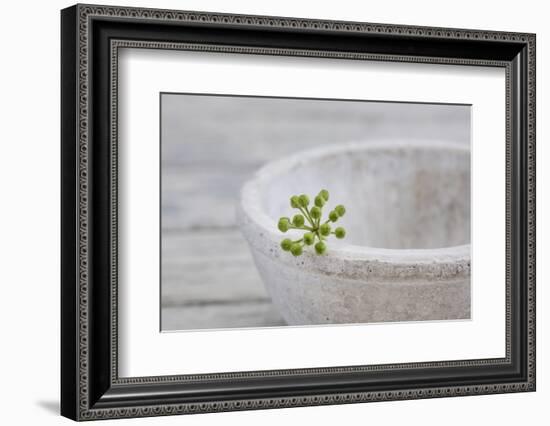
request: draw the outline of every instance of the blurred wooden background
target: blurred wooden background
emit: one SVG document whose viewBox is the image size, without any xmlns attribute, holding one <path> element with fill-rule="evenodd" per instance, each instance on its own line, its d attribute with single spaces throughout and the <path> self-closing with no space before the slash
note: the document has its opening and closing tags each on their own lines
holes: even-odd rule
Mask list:
<svg viewBox="0 0 550 426">
<path fill-rule="evenodd" d="M 279 326 L 285 323 L 272 305 L 256 270 L 246 242 L 236 225 L 235 211 L 239 190 L 243 182 L 257 169 L 270 160 L 321 145 L 352 141 L 377 141 L 387 139 L 410 139 L 437 140 L 466 144 L 470 142 L 470 106 L 365 102 L 357 102 L 168 94 L 161 96 L 161 195 L 162 199 L 161 224 L 162 253 L 161 266 L 161 330 Z"/>
</svg>

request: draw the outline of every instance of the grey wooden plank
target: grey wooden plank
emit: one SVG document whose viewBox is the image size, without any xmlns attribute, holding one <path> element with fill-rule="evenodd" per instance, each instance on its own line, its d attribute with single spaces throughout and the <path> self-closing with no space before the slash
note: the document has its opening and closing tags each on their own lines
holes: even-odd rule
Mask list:
<svg viewBox="0 0 550 426">
<path fill-rule="evenodd" d="M 269 298 L 257 271 L 247 244 L 237 228 L 223 230 L 207 230 L 199 232 L 183 233 L 173 233 L 163 239 L 162 254 L 162 306 L 170 306 L 187 304 L 233 302 L 250 300 L 268 302 Z"/>
<path fill-rule="evenodd" d="M 254 304 L 235 304 L 200 306 L 173 306 L 162 308 L 161 321 L 162 330 L 186 330 L 228 328 L 255 327 L 265 327 L 282 326 L 286 324 L 275 310 L 271 304 L 267 303 L 258 303 Z"/>
<path fill-rule="evenodd" d="M 206 228 L 198 230 L 186 231 L 179 232 L 173 231 L 167 234 L 162 241 L 162 260 L 166 261 L 179 263 L 190 262 L 203 261 L 208 258 L 224 258 L 230 260 L 234 260 L 251 259 L 250 252 L 246 241 L 239 230 L 236 226 L 221 229 L 213 228 Z"/>
<path fill-rule="evenodd" d="M 163 170 L 162 193 L 162 221 L 163 235 L 175 231 L 211 228 L 224 228 L 236 226 L 236 210 L 240 188 L 244 181 L 251 176 L 258 165 L 248 167 L 244 166 L 239 168 L 206 166 L 202 167 L 183 167 L 176 169 L 170 168 Z"/>
<path fill-rule="evenodd" d="M 237 228 L 228 229 L 204 229 L 200 231 L 184 232 L 171 232 L 163 239 L 161 304 L 162 308 L 162 330 L 169 330 L 279 326 L 285 323 L 272 304 L 255 267 L 248 246 Z"/>
<path fill-rule="evenodd" d="M 178 304 L 183 304 L 194 301 L 217 301 L 259 299 L 268 300 L 267 294 L 259 277 L 251 264 L 243 262 L 210 262 L 206 261 L 193 265 L 187 264 L 181 266 L 181 270 L 177 271 L 174 267 L 167 267 L 168 272 L 165 277 L 163 270 L 162 306 Z"/>
<path fill-rule="evenodd" d="M 198 96 L 178 95 L 164 95 L 162 131 L 163 141 L 163 167 L 204 164 L 213 164 L 225 166 L 262 163 L 294 152 L 329 143 L 339 143 L 351 140 L 367 141 L 396 138 L 436 139 L 469 144 L 469 126 L 463 124 L 468 123 L 470 111 L 467 106 L 423 105 L 416 104 L 357 102 L 334 102 L 326 101 Z"/>
</svg>

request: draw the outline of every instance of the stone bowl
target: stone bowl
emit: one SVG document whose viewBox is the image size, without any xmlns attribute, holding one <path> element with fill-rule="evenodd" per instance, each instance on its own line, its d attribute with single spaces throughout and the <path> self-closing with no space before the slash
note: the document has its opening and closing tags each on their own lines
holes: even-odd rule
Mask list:
<svg viewBox="0 0 550 426">
<path fill-rule="evenodd" d="M 464 319 L 470 318 L 470 153 L 468 147 L 443 143 L 406 141 L 398 142 L 341 144 L 303 152 L 265 165 L 242 187 L 237 215 L 239 225 L 249 245 L 258 271 L 275 306 L 289 325 L 298 325 Z M 330 192 L 330 199 L 323 211 L 323 218 L 336 204 L 344 204 L 348 212 L 336 224 L 346 227 L 347 233 L 345 240 L 329 239 L 327 252 L 319 257 L 311 247 L 306 247 L 302 256 L 295 257 L 280 248 L 280 240 L 303 235 L 294 230 L 284 234 L 277 229 L 278 217 L 291 216 L 296 212 L 289 205 L 290 195 L 305 193 L 313 196 L 324 188 Z"/>
</svg>

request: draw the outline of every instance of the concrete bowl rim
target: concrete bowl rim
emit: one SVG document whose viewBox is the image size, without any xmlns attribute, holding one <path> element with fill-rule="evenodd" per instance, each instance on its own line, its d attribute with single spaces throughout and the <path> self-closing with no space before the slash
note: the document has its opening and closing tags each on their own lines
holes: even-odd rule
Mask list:
<svg viewBox="0 0 550 426">
<path fill-rule="evenodd" d="M 260 188 L 262 184 L 285 172 L 306 162 L 341 151 L 388 150 L 403 148 L 418 149 L 437 149 L 470 154 L 469 146 L 465 146 L 449 142 L 414 140 L 393 140 L 381 142 L 353 142 L 341 143 L 299 152 L 268 163 L 256 171 L 253 176 L 244 183 L 241 190 L 238 215 L 244 215 L 245 219 L 239 221 L 254 224 L 256 229 L 263 231 L 258 234 L 260 239 L 267 239 L 271 242 L 270 247 L 279 247 L 280 242 L 285 234 L 278 231 L 276 221 L 265 212 L 262 206 Z M 298 258 L 288 255 L 293 264 L 299 259 L 304 257 L 310 261 L 316 258 L 325 261 L 355 261 L 360 262 L 371 261 L 382 262 L 387 264 L 414 265 L 421 263 L 434 265 L 441 264 L 449 265 L 457 263 L 468 263 L 469 270 L 471 243 L 460 245 L 426 249 L 394 249 L 350 244 L 331 247 L 329 255 L 319 256 L 305 251 L 303 255 Z M 251 235 L 243 229 L 249 243 L 256 248 L 260 248 Z"/>
</svg>

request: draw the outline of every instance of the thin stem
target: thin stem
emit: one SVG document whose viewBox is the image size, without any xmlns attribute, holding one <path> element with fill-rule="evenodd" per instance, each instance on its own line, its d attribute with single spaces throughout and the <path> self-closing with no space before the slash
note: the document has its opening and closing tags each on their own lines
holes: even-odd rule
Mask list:
<svg viewBox="0 0 550 426">
<path fill-rule="evenodd" d="M 304 230 L 312 231 L 315 229 L 304 225 L 300 227 L 295 226 L 293 225 L 289 225 L 289 229 L 293 229 Z"/>
<path fill-rule="evenodd" d="M 323 239 L 318 228 L 317 229 L 315 233 L 319 239 L 319 241 L 323 241 L 321 240 Z"/>
<path fill-rule="evenodd" d="M 307 207 L 302 207 L 300 206 L 298 207 L 300 210 L 308 220 L 310 223 L 312 227 L 316 226 L 311 216 Z"/>
</svg>

